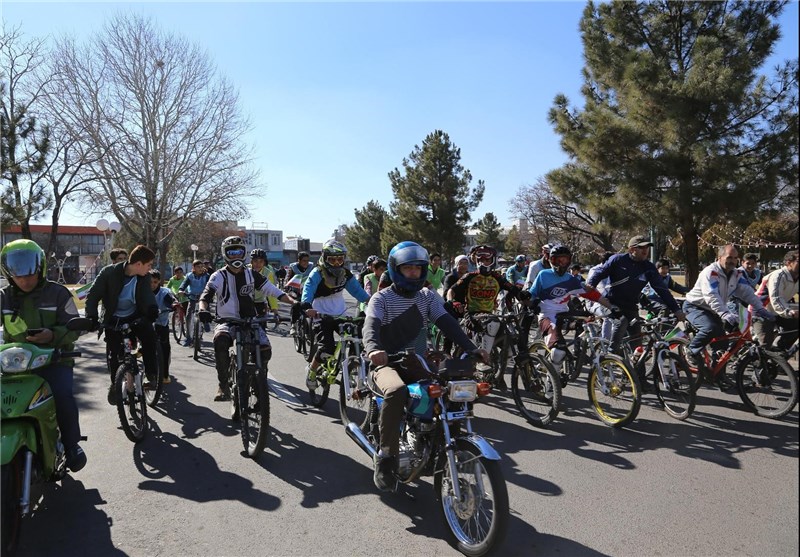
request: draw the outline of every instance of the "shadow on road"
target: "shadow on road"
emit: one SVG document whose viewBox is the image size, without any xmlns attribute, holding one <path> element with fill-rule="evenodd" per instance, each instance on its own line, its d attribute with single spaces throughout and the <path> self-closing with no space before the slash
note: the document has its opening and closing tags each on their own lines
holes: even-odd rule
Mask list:
<svg viewBox="0 0 800 557">
<path fill-rule="evenodd" d="M 169 419 L 181 424 L 182 433 L 184 438 L 191 439 L 197 438 L 206 433 L 218 434 L 229 437 L 239 435 L 239 427 L 227 417 L 221 415 L 211 408 L 194 404 L 191 400 L 192 396 L 188 394 L 184 386 L 177 377 L 170 385 L 165 386 L 161 399 L 156 407 L 149 409 L 148 416 L 157 420 Z M 213 404 L 215 409 L 218 405 L 223 412 L 228 412 L 231 402 L 213 402 L 212 393 L 208 393 L 207 404 Z"/>
<path fill-rule="evenodd" d="M 125 557 L 127 554 L 115 548 L 111 539 L 112 519 L 100 508 L 106 504 L 97 489 L 86 489 L 83 483 L 68 475 L 58 484 L 47 485 L 41 507 L 30 518 L 23 521 L 20 543 L 16 557 L 54 555 L 65 557 Z"/>
</svg>

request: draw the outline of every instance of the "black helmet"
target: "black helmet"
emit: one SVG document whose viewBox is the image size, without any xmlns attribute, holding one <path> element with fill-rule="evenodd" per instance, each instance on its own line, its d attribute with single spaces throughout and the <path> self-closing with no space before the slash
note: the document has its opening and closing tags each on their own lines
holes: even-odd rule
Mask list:
<svg viewBox="0 0 800 557">
<path fill-rule="evenodd" d="M 246 251 L 246 247 L 242 238 L 238 236 L 229 236 L 223 240 L 221 247 L 222 256 L 226 264 L 236 268 L 244 267 L 244 262 Z"/>
<path fill-rule="evenodd" d="M 259 258 L 264 260 L 265 262 L 267 259 L 267 254 L 265 250 L 264 249 L 256 248 L 257 249 L 253 249 L 250 253 L 250 256 L 251 260 L 254 259 Z"/>
<path fill-rule="evenodd" d="M 572 253 L 568 247 L 561 245 L 554 245 L 550 250 L 549 255 L 551 267 L 559 274 L 563 274 L 568 270 L 572 260 Z"/>
<path fill-rule="evenodd" d="M 472 248 L 470 255 L 474 257 L 474 262 L 481 275 L 488 275 L 495 268 L 497 260 L 497 253 L 496 249 L 490 246 L 483 245 L 479 245 Z M 488 260 L 490 261 L 482 263 L 481 260 Z"/>
</svg>

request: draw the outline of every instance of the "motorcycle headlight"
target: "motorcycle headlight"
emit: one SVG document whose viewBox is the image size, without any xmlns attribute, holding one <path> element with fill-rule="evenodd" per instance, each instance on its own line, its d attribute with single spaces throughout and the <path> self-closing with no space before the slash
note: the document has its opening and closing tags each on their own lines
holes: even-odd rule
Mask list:
<svg viewBox="0 0 800 557">
<path fill-rule="evenodd" d="M 21 347 L 12 347 L 14 348 L 9 348 L 0 353 L 0 372 L 5 373 L 15 373 L 22 372 L 27 370 L 32 356 L 32 352 Z"/>
<path fill-rule="evenodd" d="M 475 400 L 477 393 L 477 385 L 475 381 L 467 380 L 465 381 L 453 381 L 448 384 L 448 399 L 455 402 L 467 402 Z"/>
</svg>

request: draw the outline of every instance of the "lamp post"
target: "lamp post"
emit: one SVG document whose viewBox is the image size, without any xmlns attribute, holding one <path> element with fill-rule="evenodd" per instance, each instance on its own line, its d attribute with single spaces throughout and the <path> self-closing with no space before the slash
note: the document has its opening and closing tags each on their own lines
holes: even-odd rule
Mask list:
<svg viewBox="0 0 800 557">
<path fill-rule="evenodd" d="M 59 272 L 57 280 L 58 284 L 65 284 L 66 282 L 64 277 L 63 270 L 64 264 L 67 258 L 68 258 L 72 255 L 70 251 L 65 251 L 64 258 L 60 259 L 57 258 L 55 252 L 51 253 L 51 257 L 55 260 L 58 266 L 58 270 Z"/>
<path fill-rule="evenodd" d="M 121 224 L 115 221 L 110 222 L 101 218 L 96 223 L 96 228 L 103 233 L 104 241 L 104 245 L 103 252 L 107 252 L 113 249 L 114 237 L 114 233 L 118 232 L 121 228 Z M 110 243 L 106 232 L 111 231 Z"/>
<path fill-rule="evenodd" d="M 193 262 L 197 259 L 196 254 L 197 250 L 199 249 L 197 245 L 196 244 L 192 244 L 191 243 L 190 248 L 193 252 Z"/>
</svg>

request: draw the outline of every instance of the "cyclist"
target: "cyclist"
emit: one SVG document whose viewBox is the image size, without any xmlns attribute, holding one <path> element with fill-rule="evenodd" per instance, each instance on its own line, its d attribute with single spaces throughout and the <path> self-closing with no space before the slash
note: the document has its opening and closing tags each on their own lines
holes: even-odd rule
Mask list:
<svg viewBox="0 0 800 557">
<path fill-rule="evenodd" d="M 66 287 L 46 279 L 46 257 L 41 247 L 32 240 L 20 239 L 7 243 L 0 252 L 0 270 L 9 283 L 0 290 L 0 305 L 2 309 L 3 343 L 25 342 L 48 348 L 58 348 L 71 351 L 80 333 L 66 330 L 67 321 L 79 315 L 72 295 Z M 73 359 L 63 359 L 44 368 L 35 370 L 48 384 L 55 400 L 57 421 L 66 453 L 66 463 L 70 470 L 77 472 L 85 466 L 87 458 L 79 443 L 81 437 L 78 408 L 73 392 Z"/>
<path fill-rule="evenodd" d="M 612 255 L 596 272 L 591 272 L 587 281 L 589 285 L 596 288 L 603 279 L 609 278 L 610 282 L 605 294 L 609 301 L 618 308 L 622 314 L 622 318 L 613 321 L 611 327 L 611 350 L 619 355 L 622 341 L 627 334 L 629 323 L 639 316 L 638 302 L 643 289 L 648 282 L 665 305 L 679 320 L 683 320 L 685 316 L 667 288 L 663 284 L 663 280 L 652 262 L 648 260 L 649 252 L 652 242 L 645 236 L 639 235 L 631 238 L 628 243 L 628 253 Z M 637 336 L 640 332 L 640 328 L 637 324 L 632 332 Z"/>
<path fill-rule="evenodd" d="M 329 316 L 339 316 L 345 314 L 346 306 L 343 294 L 345 288 L 358 302 L 368 302 L 369 296 L 345 265 L 347 250 L 343 243 L 330 239 L 324 243 L 319 263 L 311 272 L 303 287 L 301 302 L 301 308 L 310 319 L 322 314 Z M 325 355 L 334 354 L 334 333 L 335 323 L 330 319 L 323 319 L 315 324 L 317 349 L 306 369 L 306 385 L 311 390 L 317 389 L 316 373 Z"/>
<path fill-rule="evenodd" d="M 714 338 L 724 334 L 723 323 L 734 328 L 738 323 L 738 315 L 729 311 L 727 303 L 733 295 L 754 307 L 756 315 L 770 321 L 774 315 L 766 309 L 745 278 L 743 272 L 735 267 L 739 252 L 734 245 L 729 244 L 719 248 L 716 261 L 702 270 L 693 288 L 688 292 L 683 306 L 687 319 L 697 331 L 688 346 L 687 357 L 694 367 L 703 368 L 704 362 L 701 351 Z M 721 389 L 732 387 L 732 382 L 721 373 L 717 380 Z"/>
<path fill-rule="evenodd" d="M 145 246 L 139 244 L 130 253 L 126 261 L 104 267 L 97 276 L 87 296 L 85 308 L 85 316 L 98 322 L 98 305 L 101 301 L 105 310 L 101 319 L 104 326 L 116 326 L 122 323 L 131 323 L 131 329 L 141 345 L 146 378 L 157 377 L 156 338 L 152 323 L 158 316 L 159 312 L 148 273 L 155 257 L 154 252 Z M 122 341 L 122 334 L 112 329 L 106 329 L 105 334 L 106 348 L 110 370 L 116 370 L 119 365 L 118 351 Z M 108 404 L 116 405 L 116 395 L 112 381 L 108 393 Z"/>
<path fill-rule="evenodd" d="M 387 354 L 414 349 L 418 355 L 424 355 L 426 349 L 418 344 L 420 333 L 426 331 L 428 323 L 432 321 L 446 334 L 455 340 L 466 352 L 477 353 L 485 363 L 490 360 L 487 352 L 476 348 L 459 326 L 457 321 L 444 309 L 440 298 L 427 288 L 422 287 L 426 281 L 429 263 L 427 251 L 416 243 L 407 241 L 398 244 L 389 252 L 388 271 L 393 285 L 378 292 L 368 306 L 364 330 L 364 348 L 373 367 L 371 372 L 374 382 L 383 391 L 384 398 L 379 419 L 380 449 L 374 459 L 374 482 L 379 491 L 393 490 L 396 485 L 395 473 L 399 448 L 399 426 L 408 394 L 406 385 L 425 378 L 427 374 L 405 369 L 388 363 Z"/>
<path fill-rule="evenodd" d="M 370 296 L 379 290 L 379 283 L 387 267 L 387 262 L 379 257 L 378 259 L 374 260 L 372 264 L 373 272 L 364 277 L 364 289 Z M 359 302 L 359 310 L 363 312 L 365 310 L 367 303 L 365 302 Z"/>
<path fill-rule="evenodd" d="M 373 272 L 373 263 L 378 259 L 378 255 L 370 255 L 366 260 L 364 265 L 356 276 L 359 283 L 362 287 L 366 287 L 365 279 L 367 275 Z"/>
<path fill-rule="evenodd" d="M 301 280 L 300 285 L 301 289 L 314 267 L 313 265 L 310 265 L 310 253 L 302 251 L 297 254 L 297 261 L 289 266 L 286 277 L 287 285 L 294 276 L 299 276 Z M 300 317 L 302 313 L 299 302 L 291 307 L 291 321 L 293 325 Z M 299 292 L 298 296 L 303 292 Z"/>
<path fill-rule="evenodd" d="M 260 274 L 266 278 L 271 284 L 275 285 L 275 273 L 271 266 L 267 264 L 267 254 L 265 250 L 258 248 L 252 250 L 250 254 L 251 262 L 249 267 L 255 272 Z M 256 310 L 258 316 L 265 316 L 268 309 L 273 312 L 277 312 L 278 306 L 278 299 L 274 296 L 265 296 L 257 290 L 254 295 Z"/>
<path fill-rule="evenodd" d="M 469 262 L 466 255 L 458 255 L 454 261 L 454 268 L 445 278 L 443 286 L 443 298 L 448 299 L 447 294 L 448 290 L 464 275 L 468 272 L 469 266 Z"/>
<path fill-rule="evenodd" d="M 428 281 L 431 285 L 432 289 L 438 292 L 442 286 L 443 281 L 445 277 L 445 272 L 441 265 L 442 258 L 440 253 L 435 253 L 430 256 L 430 263 L 428 271 Z"/>
<path fill-rule="evenodd" d="M 277 282 L 276 287 L 277 285 L 281 290 L 285 284 L 287 272 L 286 268 L 279 262 L 275 271 L 275 277 Z"/>
<path fill-rule="evenodd" d="M 188 298 L 184 295 L 179 294 L 180 287 L 185 279 L 184 269 L 177 265 L 173 270 L 173 274 L 167 282 L 166 286 L 172 293 L 174 298 L 183 305 L 185 311 L 188 305 Z"/>
<path fill-rule="evenodd" d="M 186 295 L 189 301 L 186 313 L 186 338 L 184 346 L 191 346 L 193 342 L 192 336 L 193 330 L 193 321 L 197 307 L 198 300 L 204 289 L 209 279 L 210 275 L 205 264 L 200 260 L 194 260 L 192 266 L 192 272 L 186 276 L 178 291 L 178 295 Z"/>
<path fill-rule="evenodd" d="M 799 336 L 797 330 L 799 313 L 795 306 L 793 310 L 790 302 L 798 293 L 798 279 L 800 275 L 800 261 L 798 257 L 798 251 L 794 250 L 786 253 L 783 267 L 767 275 L 761 284 L 757 294 L 768 310 L 776 314 L 776 324 L 788 332 L 781 335 L 777 345 L 778 350 L 787 351 Z M 755 319 L 752 326 L 754 335 L 763 346 L 771 346 L 774 340 L 774 330 L 775 324 L 767 320 Z"/>
<path fill-rule="evenodd" d="M 573 274 L 568 272 L 572 259 L 571 252 L 567 246 L 556 245 L 551 248 L 549 255 L 550 269 L 544 269 L 539 273 L 530 289 L 531 299 L 539 302 L 539 329 L 551 351 L 551 361 L 558 367 L 566 355 L 566 346 L 562 334 L 561 318 L 569 314 L 569 303 L 573 296 L 580 296 L 598 304 L 611 311 L 617 310 L 597 289 L 588 285 Z"/>
<path fill-rule="evenodd" d="M 474 259 L 478 269 L 462 276 L 448 291 L 448 300 L 459 303 L 469 318 L 465 320 L 466 327 L 475 332 L 484 332 L 484 328 L 478 319 L 472 319 L 483 314 L 490 314 L 494 312 L 496 299 L 501 289 L 511 294 L 506 296 L 505 303 L 510 308 L 514 297 L 524 303 L 530 298 L 530 294 L 507 281 L 504 275 L 495 269 L 497 258 L 497 251 L 492 247 L 480 244 L 474 251 Z M 519 343 L 522 352 L 527 353 L 527 341 L 530 323 L 530 318 L 522 320 Z M 485 343 L 484 348 L 491 348 L 499 323 L 490 323 L 485 332 Z M 500 389 L 506 388 L 502 369 L 495 378 L 496 386 Z"/>
<path fill-rule="evenodd" d="M 529 265 L 525 281 L 524 287 L 527 291 L 531 287 L 538 273 L 545 269 L 550 268 L 549 257 L 549 253 L 552 246 L 548 243 L 543 245 L 541 249 L 541 258 L 533 262 Z"/>
<path fill-rule="evenodd" d="M 162 383 L 167 384 L 171 383 L 172 379 L 169 372 L 170 371 L 171 353 L 169 325 L 169 312 L 171 312 L 175 301 L 173 297 L 170 289 L 161 286 L 161 275 L 159 271 L 155 269 L 151 269 L 149 273 L 151 280 L 151 285 L 159 311 L 158 317 L 154 323 L 154 328 L 157 341 L 160 343 L 161 351 L 161 359 L 160 363 L 162 371 Z"/>
<path fill-rule="evenodd" d="M 585 280 L 581 273 L 582 271 L 582 266 L 577 263 L 570 266 L 570 274 L 571 274 L 578 279 L 581 283 L 585 282 Z"/>
<path fill-rule="evenodd" d="M 110 250 L 109 254 L 112 264 L 120 263 L 126 261 L 128 257 L 128 251 L 122 248 L 116 248 L 111 250 Z"/>
<path fill-rule="evenodd" d="M 527 263 L 525 255 L 520 254 L 515 257 L 515 263 L 506 270 L 506 279 L 512 284 L 522 287 L 524 286 L 528 269 Z"/>
<path fill-rule="evenodd" d="M 671 277 L 669 273 L 671 265 L 669 260 L 665 258 L 661 258 L 656 263 L 656 267 L 662 281 L 662 285 L 670 290 L 679 294 L 684 295 L 689 292 L 689 288 L 678 283 Z M 649 284 L 643 291 L 641 305 L 646 309 L 655 314 L 666 312 L 667 308 L 662 302 L 651 286 Z"/>
<path fill-rule="evenodd" d="M 231 236 L 224 239 L 221 245 L 221 251 L 225 266 L 210 276 L 200 297 L 198 317 L 203 323 L 209 324 L 213 319 L 208 307 L 217 295 L 216 314 L 222 318 L 241 318 L 257 316 L 254 293 L 259 291 L 266 296 L 273 296 L 288 304 L 294 303 L 291 298 L 271 283 L 261 274 L 245 267 L 246 247 L 242 238 L 238 236 Z M 230 392 L 228 384 L 230 360 L 229 350 L 233 344 L 232 325 L 221 323 L 215 326 L 213 342 L 218 383 L 218 389 L 214 401 L 230 400 Z M 271 346 L 264 329 L 260 329 L 260 347 L 265 367 L 271 356 Z"/>
<path fill-rule="evenodd" d="M 741 266 L 739 268 L 743 273 L 745 279 L 754 290 L 758 290 L 761 284 L 763 276 L 762 272 L 758 267 L 758 255 L 755 253 L 746 253 L 743 258 Z"/>
</svg>

